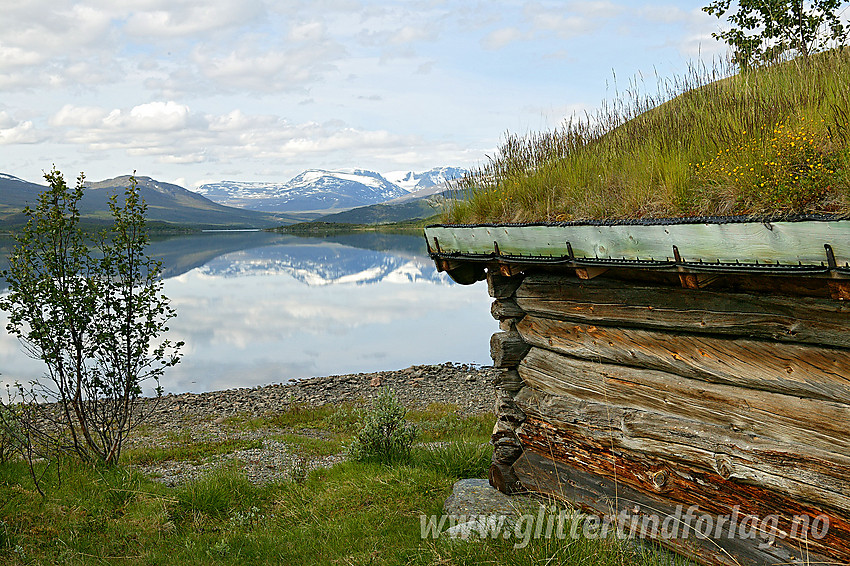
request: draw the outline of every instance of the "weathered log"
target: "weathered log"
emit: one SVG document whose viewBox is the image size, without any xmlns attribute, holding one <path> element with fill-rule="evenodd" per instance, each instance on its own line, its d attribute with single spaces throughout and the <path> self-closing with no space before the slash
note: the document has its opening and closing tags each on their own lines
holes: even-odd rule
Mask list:
<svg viewBox="0 0 850 566">
<path fill-rule="evenodd" d="M 663 545 L 701 563 L 716 566 L 725 566 L 826 563 L 831 559 L 848 560 L 847 522 L 840 519 L 829 523 L 829 533 L 817 540 L 811 535 L 802 543 L 799 534 L 794 538 L 776 539 L 773 544 L 741 535 L 756 534 L 752 527 L 752 516 L 761 520 L 778 513 L 773 500 L 765 490 L 751 489 L 719 497 L 717 492 L 700 483 L 702 476 L 698 472 L 693 478 L 694 492 L 680 493 L 684 504 L 668 496 L 640 491 L 623 482 L 621 476 L 598 472 L 551 459 L 554 452 L 550 447 L 535 444 L 512 467 L 525 489 L 565 499 L 589 513 L 616 519 L 625 534 L 633 533 L 656 540 Z M 793 516 L 778 516 L 778 527 L 790 535 L 794 515 L 819 517 L 816 509 L 790 503 Z M 619 454 L 610 453 L 601 448 L 600 459 L 606 458 L 622 471 L 634 468 L 635 464 Z M 707 512 L 712 519 L 711 528 L 706 539 L 698 535 L 701 518 L 704 532 L 707 521 L 699 516 Z M 689 520 L 687 513 L 692 503 L 700 507 Z M 558 445 L 569 451 L 569 442 Z M 803 530 L 798 527 L 793 532 L 798 533 Z M 576 447 L 577 453 L 585 447 Z"/>
<path fill-rule="evenodd" d="M 516 328 L 526 343 L 580 359 L 665 371 L 689 378 L 765 391 L 850 404 L 850 352 L 842 349 L 744 339 L 730 339 L 639 329 L 617 328 L 574 323 L 529 316 L 518 322 Z"/>
<path fill-rule="evenodd" d="M 524 279 L 522 275 L 518 275 L 511 277 L 507 277 L 488 269 L 487 275 L 488 291 L 491 297 L 498 299 L 505 299 L 511 297 Z"/>
<path fill-rule="evenodd" d="M 546 393 L 526 386 L 515 399 L 529 418 L 549 423 L 571 439 L 588 444 L 601 445 L 617 451 L 651 459 L 673 468 L 681 464 L 708 472 L 714 472 L 725 479 L 775 490 L 800 500 L 850 513 L 850 456 L 815 449 L 800 443 L 781 443 L 772 439 L 734 431 L 726 427 L 708 424 L 654 411 L 623 407 Z M 664 487 L 655 484 L 655 478 L 644 478 L 645 486 L 656 491 L 664 491 Z M 528 429 L 524 425 L 516 429 L 521 440 Z"/>
<path fill-rule="evenodd" d="M 525 415 L 517 405 L 512 394 L 506 391 L 497 391 L 495 406 L 495 413 L 498 420 L 503 420 L 518 424 L 525 420 Z"/>
<path fill-rule="evenodd" d="M 517 332 L 499 332 L 492 335 L 490 343 L 491 355 L 495 367 L 502 368 L 507 368 L 516 367 L 528 351 L 529 347 Z"/>
<path fill-rule="evenodd" d="M 510 466 L 499 462 L 493 461 L 489 469 L 489 484 L 503 493 L 510 495 L 510 494 L 521 493 L 526 491 L 522 484 Z"/>
<path fill-rule="evenodd" d="M 530 315 L 600 325 L 673 330 L 684 332 L 740 336 L 850 348 L 850 333 L 847 328 L 850 306 L 847 302 L 807 297 L 787 297 L 701 290 L 695 291 L 672 287 L 636 286 L 603 277 L 587 281 L 543 274 L 527 276 L 516 292 L 516 303 Z"/>
<path fill-rule="evenodd" d="M 516 369 L 510 368 L 512 369 L 505 369 L 495 378 L 493 383 L 497 391 L 505 391 L 513 394 L 519 391 L 523 386 L 523 382 Z"/>
<path fill-rule="evenodd" d="M 519 367 L 519 372 L 525 383 L 545 392 L 570 396 L 584 400 L 665 413 L 673 416 L 729 428 L 758 437 L 764 437 L 787 443 L 801 443 L 827 452 L 850 453 L 850 437 L 847 433 L 847 425 L 850 421 L 850 405 L 796 397 L 777 393 L 752 390 L 695 380 L 656 370 L 641 370 L 624 366 L 591 362 L 569 358 L 544 349 L 532 348 Z"/>
<path fill-rule="evenodd" d="M 519 319 L 525 316 L 525 312 L 518 306 L 515 300 L 511 299 L 500 299 L 494 301 L 491 306 L 491 314 L 494 319 L 498 320 L 515 319 Z"/>
</svg>

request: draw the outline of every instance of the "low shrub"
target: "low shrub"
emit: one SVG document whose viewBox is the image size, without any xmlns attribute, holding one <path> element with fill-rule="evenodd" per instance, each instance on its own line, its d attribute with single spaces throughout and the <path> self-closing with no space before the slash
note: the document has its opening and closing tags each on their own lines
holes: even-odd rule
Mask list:
<svg viewBox="0 0 850 566">
<path fill-rule="evenodd" d="M 361 413 L 361 428 L 348 450 L 348 457 L 353 460 L 375 462 L 386 464 L 409 461 L 411 449 L 417 435 L 417 428 L 406 420 L 407 409 L 398 401 L 389 389 L 382 389 L 375 398 L 371 408 Z"/>
</svg>

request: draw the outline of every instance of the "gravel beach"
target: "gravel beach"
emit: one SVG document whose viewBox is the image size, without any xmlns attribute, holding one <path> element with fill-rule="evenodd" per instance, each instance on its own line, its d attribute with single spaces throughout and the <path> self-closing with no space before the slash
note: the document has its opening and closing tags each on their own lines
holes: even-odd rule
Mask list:
<svg viewBox="0 0 850 566">
<path fill-rule="evenodd" d="M 157 404 L 142 428 L 128 439 L 128 447 L 166 447 L 182 442 L 203 442 L 252 441 L 257 447 L 218 454 L 201 460 L 169 460 L 136 467 L 167 485 L 177 485 L 198 477 L 231 460 L 238 460 L 241 469 L 252 482 L 261 483 L 283 479 L 300 470 L 332 465 L 343 458 L 342 453 L 321 457 L 305 457 L 285 442 L 271 438 L 293 431 L 272 428 L 248 429 L 229 424 L 229 417 L 262 417 L 285 411 L 294 406 L 313 407 L 346 402 L 367 404 L 383 386 L 389 388 L 408 409 L 422 409 L 433 403 L 453 404 L 465 415 L 493 412 L 495 397 L 493 380 L 499 373 L 497 369 L 449 362 L 441 365 L 418 365 L 399 370 L 317 377 L 266 386 L 199 393 L 170 394 L 148 402 Z M 320 438 L 326 434 L 323 430 L 298 430 L 299 435 Z"/>
</svg>

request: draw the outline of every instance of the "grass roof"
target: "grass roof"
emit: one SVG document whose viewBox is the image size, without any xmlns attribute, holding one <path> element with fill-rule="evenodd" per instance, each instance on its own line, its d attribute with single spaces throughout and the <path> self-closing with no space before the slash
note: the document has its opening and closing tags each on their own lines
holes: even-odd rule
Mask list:
<svg viewBox="0 0 850 566">
<path fill-rule="evenodd" d="M 731 75 L 722 69 L 694 69 L 685 77 L 666 82 L 657 96 L 639 95 L 631 88 L 624 97 L 602 107 L 596 114 L 572 119 L 556 130 L 523 136 L 509 135 L 494 157 L 456 183 L 459 196 L 445 212 L 445 223 L 559 221 L 598 219 L 680 217 L 711 215 L 775 216 L 818 213 L 850 215 L 850 185 L 847 174 L 850 157 L 850 49 L 825 52 Z"/>
</svg>

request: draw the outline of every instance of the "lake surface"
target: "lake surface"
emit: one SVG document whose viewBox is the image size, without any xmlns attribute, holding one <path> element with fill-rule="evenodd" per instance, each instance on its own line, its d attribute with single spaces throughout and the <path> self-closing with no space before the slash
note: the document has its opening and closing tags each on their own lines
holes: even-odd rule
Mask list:
<svg viewBox="0 0 850 566">
<path fill-rule="evenodd" d="M 423 237 L 366 233 L 317 239 L 258 232 L 201 233 L 153 241 L 147 253 L 164 261 L 165 290 L 179 316 L 170 323 L 169 338 L 185 341 L 183 362 L 168 371 L 161 382 L 166 392 L 196 392 L 285 382 L 293 378 L 399 369 L 415 364 L 453 362 L 489 364 L 489 336 L 498 329 L 498 323 L 491 318 L 486 283 L 466 286 L 455 285 L 444 273 L 438 273 L 426 252 Z M 43 364 L 26 356 L 17 339 L 0 330 L 0 383 L 25 382 L 43 375 Z M 4 330 L 7 316 L 0 312 L 0 321 Z"/>
</svg>

